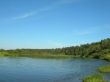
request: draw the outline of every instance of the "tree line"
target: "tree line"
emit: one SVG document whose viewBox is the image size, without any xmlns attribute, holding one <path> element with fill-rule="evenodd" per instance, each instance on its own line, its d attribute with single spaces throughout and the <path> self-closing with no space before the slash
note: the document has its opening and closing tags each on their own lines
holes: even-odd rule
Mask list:
<svg viewBox="0 0 110 82">
<path fill-rule="evenodd" d="M 0 49 L 0 55 L 3 54 L 1 55 L 10 56 L 31 56 L 46 55 L 44 56 L 49 55 L 70 55 L 74 57 L 85 57 L 83 58 L 87 57 L 98 58 L 102 58 L 106 55 L 104 54 L 109 54 L 110 52 L 110 38 L 108 38 L 103 40 L 102 40 L 98 42 L 94 42 L 89 44 L 85 44 L 78 46 L 74 46 L 61 48 L 51 49 L 22 49 L 8 50 Z"/>
</svg>

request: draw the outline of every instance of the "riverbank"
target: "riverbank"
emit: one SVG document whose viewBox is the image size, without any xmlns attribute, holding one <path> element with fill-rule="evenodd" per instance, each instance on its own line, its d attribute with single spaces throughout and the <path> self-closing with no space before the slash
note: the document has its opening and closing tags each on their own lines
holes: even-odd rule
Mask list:
<svg viewBox="0 0 110 82">
<path fill-rule="evenodd" d="M 108 38 L 103 40 L 102 40 L 98 42 L 93 42 L 88 44 L 84 44 L 77 46 L 73 46 L 60 48 L 52 49 L 16 49 L 8 50 L 0 49 L 0 55 L 3 56 L 16 56 L 25 57 L 23 56 L 28 57 L 41 57 L 45 58 L 43 57 L 49 57 L 51 58 L 56 57 L 54 58 L 58 57 L 56 58 L 60 57 L 58 58 L 65 57 L 63 58 L 71 56 L 74 57 L 86 58 L 90 58 L 101 59 L 110 60 L 110 38 Z"/>
<path fill-rule="evenodd" d="M 110 73 L 110 65 L 104 65 L 106 66 L 102 66 L 98 68 L 97 69 L 97 70 L 100 74 L 91 75 L 84 78 L 83 81 L 84 82 L 109 82 L 103 78 L 103 73 L 106 74 L 106 73 Z"/>
<path fill-rule="evenodd" d="M 76 58 L 70 55 L 56 54 L 58 55 L 45 54 L 47 55 L 43 54 L 39 55 L 41 54 L 38 55 L 27 55 L 29 54 L 25 55 L 21 55 L 13 54 L 15 55 L 11 54 L 13 55 L 9 54 L 0 54 L 0 57 L 24 57 L 37 58 L 44 58 L 57 59 L 61 59 L 72 58 Z"/>
<path fill-rule="evenodd" d="M 1 49 L 0 52 L 0 57 L 25 57 L 40 58 L 46 58 L 55 59 L 59 59 L 64 58 L 62 59 L 69 58 L 86 58 L 95 59 L 99 59 L 103 60 L 110 61 L 110 38 L 102 40 L 99 42 L 94 42 L 90 44 L 85 44 L 78 46 L 74 46 L 62 48 L 52 49 L 21 49 L 9 50 L 5 50 Z M 102 67 L 98 68 L 98 71 L 101 72 L 109 72 L 110 68 L 109 66 L 104 66 L 106 67 Z M 89 79 L 93 79 L 93 81 L 92 82 L 97 82 L 95 80 L 96 75 L 94 76 L 90 76 Z M 88 80 L 84 80 L 85 82 L 88 81 L 86 82 L 90 82 L 92 81 L 89 81 L 87 78 L 89 77 L 85 78 Z M 102 82 L 104 82 L 103 79 L 99 78 L 97 78 L 102 80 Z"/>
<path fill-rule="evenodd" d="M 88 76 L 83 79 L 83 82 L 107 82 L 107 81 L 103 79 L 103 76 L 99 74 L 95 74 L 95 75 Z"/>
<path fill-rule="evenodd" d="M 108 66 L 103 66 L 98 68 L 98 71 L 102 73 L 110 73 L 110 65 L 106 65 Z"/>
</svg>

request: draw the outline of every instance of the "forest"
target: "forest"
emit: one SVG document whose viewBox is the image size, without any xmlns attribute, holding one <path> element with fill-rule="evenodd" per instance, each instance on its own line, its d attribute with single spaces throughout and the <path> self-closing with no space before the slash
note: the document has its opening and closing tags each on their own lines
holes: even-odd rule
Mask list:
<svg viewBox="0 0 110 82">
<path fill-rule="evenodd" d="M 92 58 L 103 59 L 110 60 L 110 38 L 108 38 L 103 40 L 102 40 L 98 42 L 95 42 L 81 45 L 77 46 L 66 47 L 62 48 L 50 49 L 20 49 L 10 50 L 0 49 L 0 56 L 17 56 L 32 57 L 47 57 L 45 56 L 49 57 L 47 56 L 53 57 L 57 57 L 55 56 L 62 57 L 69 57 L 67 56 L 74 57 L 88 58 Z"/>
</svg>

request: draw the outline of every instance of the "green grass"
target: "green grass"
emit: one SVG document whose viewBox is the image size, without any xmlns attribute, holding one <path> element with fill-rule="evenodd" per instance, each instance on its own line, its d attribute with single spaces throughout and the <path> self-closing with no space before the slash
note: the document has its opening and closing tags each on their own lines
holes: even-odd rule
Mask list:
<svg viewBox="0 0 110 82">
<path fill-rule="evenodd" d="M 53 58 L 57 59 L 61 59 L 64 58 L 62 59 L 67 58 L 72 58 L 72 56 L 64 55 L 60 54 L 62 55 L 58 55 L 46 54 L 47 55 L 43 54 L 45 55 L 41 54 L 43 55 L 39 55 L 31 56 L 29 55 L 28 57 L 41 58 L 49 58 L 53 59 L 51 58 L 55 59 Z M 27 57 L 26 55 L 25 57 Z"/>
<path fill-rule="evenodd" d="M 97 75 L 92 75 L 84 78 L 83 82 L 106 82 L 108 81 L 104 80 L 102 75 L 96 74 Z"/>
<path fill-rule="evenodd" d="M 101 55 L 101 59 L 105 59 L 104 60 L 110 61 L 110 53 L 109 53 L 107 54 L 106 54 L 102 56 Z"/>
<path fill-rule="evenodd" d="M 106 54 L 104 58 L 105 59 L 110 61 L 110 53 L 108 54 Z"/>
<path fill-rule="evenodd" d="M 7 53 L 8 52 L 0 52 L 0 57 L 4 57 Z"/>
<path fill-rule="evenodd" d="M 98 68 L 98 71 L 102 73 L 108 73 L 109 72 L 110 74 L 110 65 L 106 65 L 108 66 L 103 66 Z"/>
<path fill-rule="evenodd" d="M 31 54 L 33 55 L 29 54 L 24 54 L 10 53 L 4 52 L 0 52 L 0 57 L 27 57 L 40 58 L 49 58 L 53 59 L 51 58 L 59 59 L 64 58 L 62 59 L 66 58 L 64 59 L 68 58 L 72 58 L 74 57 L 70 55 L 58 54 L 54 55 L 56 54 L 33 54 L 35 55 Z"/>
</svg>

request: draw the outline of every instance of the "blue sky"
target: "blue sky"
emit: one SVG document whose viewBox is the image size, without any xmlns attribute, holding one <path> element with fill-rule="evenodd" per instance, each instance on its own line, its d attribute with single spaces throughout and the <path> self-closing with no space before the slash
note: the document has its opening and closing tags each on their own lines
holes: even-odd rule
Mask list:
<svg viewBox="0 0 110 82">
<path fill-rule="evenodd" d="M 101 40 L 101 39 L 108 38 L 110 37 L 110 0 L 0 0 L 0 48 L 8 49 L 23 48 L 55 48 L 69 46 L 78 45 L 86 43 L 89 43 Z"/>
</svg>

